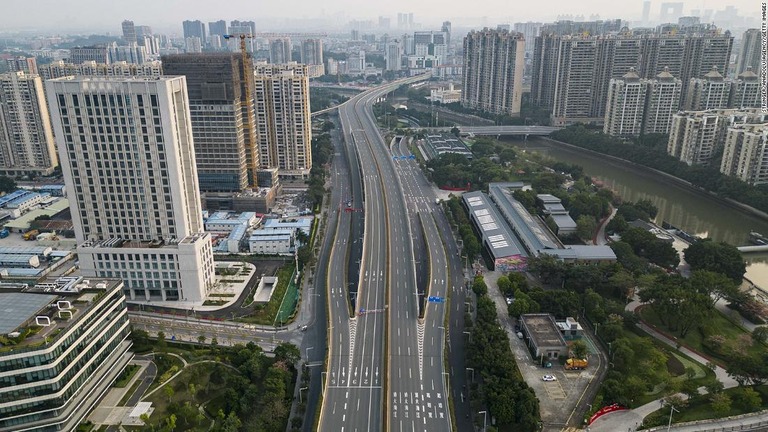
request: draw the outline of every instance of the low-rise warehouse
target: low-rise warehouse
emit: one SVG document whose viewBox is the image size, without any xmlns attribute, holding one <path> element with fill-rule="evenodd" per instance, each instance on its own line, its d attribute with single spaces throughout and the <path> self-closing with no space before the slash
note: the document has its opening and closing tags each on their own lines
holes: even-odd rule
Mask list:
<svg viewBox="0 0 768 432">
<path fill-rule="evenodd" d="M 444 154 L 458 154 L 472 160 L 472 153 L 468 146 L 459 138 L 453 135 L 447 134 L 436 134 L 434 135 L 427 135 L 423 141 L 423 145 L 421 146 L 427 158 L 430 160 L 437 158 Z"/>
<path fill-rule="evenodd" d="M 533 355 L 541 361 L 544 359 L 557 359 L 562 356 L 567 356 L 569 348 L 553 316 L 549 314 L 523 314 L 520 319 L 522 332 L 526 340 L 526 342 Z"/>
<path fill-rule="evenodd" d="M 462 195 L 463 202 L 473 224 L 482 237 L 482 246 L 492 260 L 494 269 L 504 272 L 517 271 L 523 271 L 526 267 L 526 261 L 527 255 L 515 237 L 509 230 L 496 209 L 485 194 L 481 192 L 470 192 Z"/>
</svg>

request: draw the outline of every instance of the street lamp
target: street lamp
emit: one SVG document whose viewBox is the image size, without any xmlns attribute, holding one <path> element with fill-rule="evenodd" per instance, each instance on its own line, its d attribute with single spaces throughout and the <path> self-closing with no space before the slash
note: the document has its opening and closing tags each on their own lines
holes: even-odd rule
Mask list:
<svg viewBox="0 0 768 432">
<path fill-rule="evenodd" d="M 680 411 L 676 410 L 672 404 L 668 404 L 670 405 L 670 414 L 668 424 L 667 431 L 669 431 L 671 427 L 671 424 L 673 412 L 678 412 Z"/>
<path fill-rule="evenodd" d="M 486 432 L 487 422 L 487 411 L 479 411 L 478 414 L 483 414 L 484 416 L 484 421 L 483 432 Z"/>
<path fill-rule="evenodd" d="M 307 361 L 309 361 L 309 350 L 314 349 L 314 347 L 308 347 L 305 349 Z"/>
<path fill-rule="evenodd" d="M 471 344 L 471 332 L 467 331 L 462 332 L 467 335 L 468 335 L 469 341 Z"/>
<path fill-rule="evenodd" d="M 308 387 L 303 387 L 299 389 L 300 403 L 300 404 L 303 403 L 302 400 L 302 394 L 301 392 L 308 389 Z"/>
</svg>

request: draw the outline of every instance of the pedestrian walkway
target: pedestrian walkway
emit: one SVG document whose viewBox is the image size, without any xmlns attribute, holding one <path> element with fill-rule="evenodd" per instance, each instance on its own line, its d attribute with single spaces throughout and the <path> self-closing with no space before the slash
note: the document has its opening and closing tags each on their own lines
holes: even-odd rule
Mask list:
<svg viewBox="0 0 768 432">
<path fill-rule="evenodd" d="M 128 365 L 138 365 L 142 368 L 137 371 L 128 383 L 122 388 L 112 387 L 89 416 L 88 419 L 96 425 L 112 425 L 127 424 L 129 415 L 133 409 L 133 403 L 126 403 L 123 407 L 120 402 L 133 387 L 136 381 L 143 378 L 152 363 L 148 360 L 142 360 L 134 359 Z M 135 391 L 139 391 L 138 387 Z"/>
</svg>

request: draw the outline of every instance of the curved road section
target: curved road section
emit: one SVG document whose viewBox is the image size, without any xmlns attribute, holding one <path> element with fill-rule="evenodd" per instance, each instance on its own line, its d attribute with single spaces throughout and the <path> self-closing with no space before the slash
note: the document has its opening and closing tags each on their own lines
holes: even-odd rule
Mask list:
<svg viewBox="0 0 768 432">
<path fill-rule="evenodd" d="M 319 430 L 341 432 L 395 430 L 450 430 L 446 401 L 442 421 L 438 421 L 434 411 L 428 414 L 427 407 L 432 408 L 432 386 L 425 387 L 419 365 L 424 363 L 419 345 L 423 335 L 418 335 L 418 312 L 413 253 L 410 241 L 410 226 L 401 186 L 389 152 L 379 132 L 372 114 L 372 105 L 380 97 L 402 85 L 423 80 L 429 76 L 419 76 L 397 81 L 357 95 L 339 107 L 343 133 L 349 150 L 354 147 L 361 170 L 364 218 L 363 248 L 358 279 L 356 289 L 351 288 L 336 275 L 346 274 L 343 268 L 347 258 L 349 236 L 344 234 L 346 226 L 339 226 L 339 235 L 330 256 L 327 290 L 329 302 L 329 352 Z M 348 291 L 356 291 L 351 315 L 347 300 Z M 442 362 L 436 389 L 442 394 Z"/>
</svg>

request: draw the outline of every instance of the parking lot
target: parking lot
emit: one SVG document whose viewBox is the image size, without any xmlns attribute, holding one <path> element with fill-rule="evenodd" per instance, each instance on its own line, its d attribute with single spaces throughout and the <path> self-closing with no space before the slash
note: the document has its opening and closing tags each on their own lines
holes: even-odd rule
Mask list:
<svg viewBox="0 0 768 432">
<path fill-rule="evenodd" d="M 518 338 L 514 320 L 507 314 L 507 302 L 498 289 L 496 281 L 501 274 L 494 272 L 485 272 L 484 277 L 489 289 L 489 294 L 496 304 L 500 323 L 507 332 L 510 340 L 511 348 L 524 379 L 534 391 L 539 399 L 541 416 L 544 424 L 543 431 L 560 431 L 565 427 L 581 397 L 598 369 L 599 356 L 591 353 L 595 351 L 594 344 L 587 340 L 587 346 L 591 352 L 588 358 L 590 366 L 583 370 L 568 371 L 557 361 L 552 362 L 552 368 L 545 368 L 539 365 L 532 357 L 526 345 L 526 340 Z M 545 375 L 553 375 L 557 380 L 546 382 L 541 378 Z"/>
</svg>

